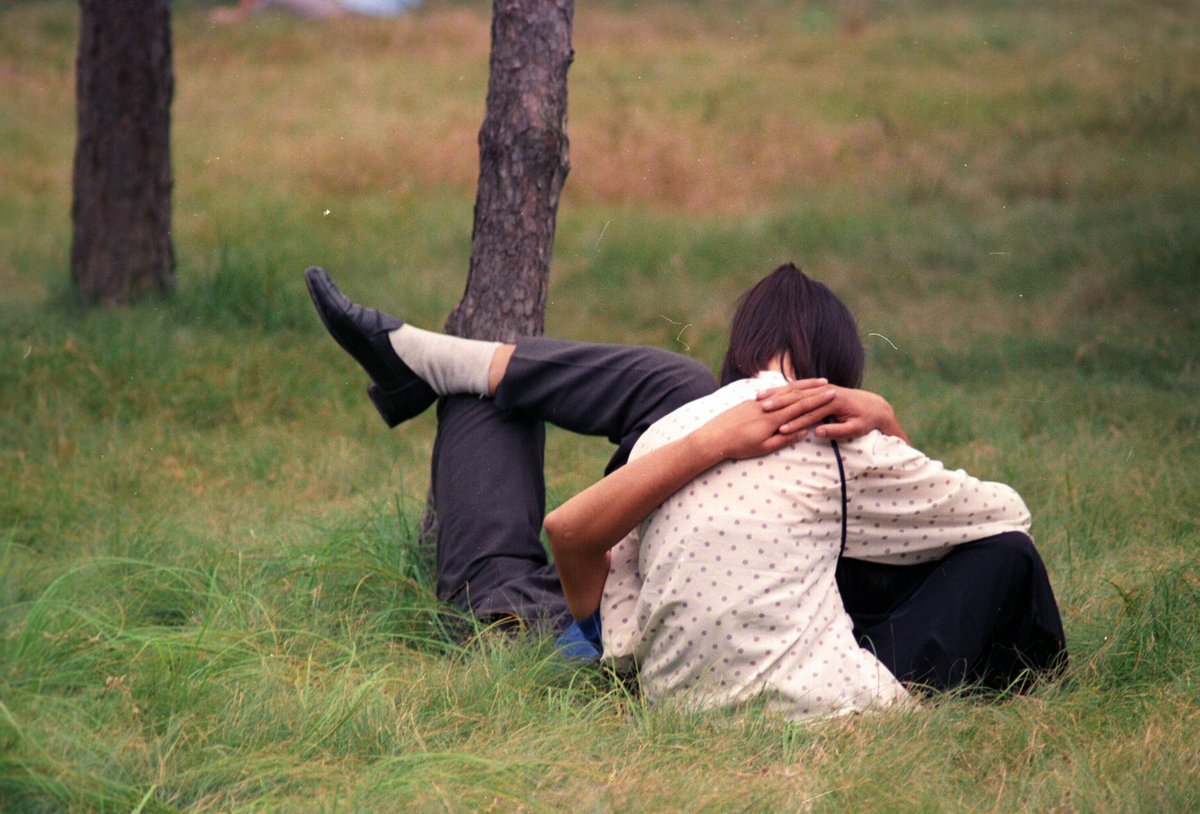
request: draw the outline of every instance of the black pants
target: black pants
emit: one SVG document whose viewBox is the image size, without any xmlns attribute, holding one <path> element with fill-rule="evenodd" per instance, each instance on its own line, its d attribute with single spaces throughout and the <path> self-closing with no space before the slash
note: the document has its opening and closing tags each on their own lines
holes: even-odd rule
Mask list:
<svg viewBox="0 0 1200 814">
<path fill-rule="evenodd" d="M 1065 669 L 1067 654 L 1061 619 L 1045 568 L 1030 538 L 1021 532 L 1010 532 L 953 547 L 942 559 L 926 564 L 894 566 L 843 558 L 837 566 L 837 583 L 860 644 L 871 651 L 903 682 L 936 690 L 963 688 L 986 690 L 1024 689 L 1039 677 Z"/>
<path fill-rule="evenodd" d="M 545 509 L 544 462 L 544 421 L 581 434 L 606 436 L 618 447 L 605 472 L 620 467 L 645 428 L 674 409 L 714 391 L 717 384 L 705 366 L 687 357 L 654 348 L 601 345 L 534 338 L 520 340 L 494 400 L 465 395 L 442 398 L 438 406 L 439 428 L 433 451 L 431 489 L 436 519 L 436 549 L 439 596 L 484 618 L 515 616 L 561 628 L 570 619 L 556 571 L 548 561 L 539 537 Z M 843 559 L 837 580 L 860 640 L 900 679 L 941 689 L 968 683 L 1008 684 L 1024 664 L 1043 671 L 1065 658 L 1061 623 L 1044 568 L 1030 540 L 1023 535 L 1004 535 L 956 547 L 938 563 L 912 566 L 888 566 Z"/>
</svg>

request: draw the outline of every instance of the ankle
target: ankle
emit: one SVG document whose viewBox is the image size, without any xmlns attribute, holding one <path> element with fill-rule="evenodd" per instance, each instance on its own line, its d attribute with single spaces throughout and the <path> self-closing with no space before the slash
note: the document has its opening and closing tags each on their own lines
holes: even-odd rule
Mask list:
<svg viewBox="0 0 1200 814">
<path fill-rule="evenodd" d="M 463 338 L 420 329 L 407 323 L 387 335 L 397 357 L 438 395 L 469 394 L 484 396 L 489 394 L 489 375 L 493 358 L 500 343 Z"/>
<path fill-rule="evenodd" d="M 494 396 L 507 371 L 509 363 L 516 349 L 515 344 L 501 344 L 496 350 L 492 357 L 489 367 L 488 375 L 487 396 Z"/>
</svg>

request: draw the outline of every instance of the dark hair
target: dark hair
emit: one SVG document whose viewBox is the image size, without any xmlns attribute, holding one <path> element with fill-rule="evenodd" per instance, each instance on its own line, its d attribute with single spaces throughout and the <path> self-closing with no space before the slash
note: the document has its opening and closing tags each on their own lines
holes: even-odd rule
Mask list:
<svg viewBox="0 0 1200 814">
<path fill-rule="evenodd" d="M 808 277 L 791 262 L 779 267 L 742 295 L 732 321 L 729 344 L 721 370 L 721 384 L 753 376 L 767 368 L 771 361 L 782 354 L 790 360 L 797 378 L 823 377 L 839 386 L 856 387 L 861 383 L 864 361 L 864 353 L 855 321 L 849 310 L 827 286 Z"/>
</svg>

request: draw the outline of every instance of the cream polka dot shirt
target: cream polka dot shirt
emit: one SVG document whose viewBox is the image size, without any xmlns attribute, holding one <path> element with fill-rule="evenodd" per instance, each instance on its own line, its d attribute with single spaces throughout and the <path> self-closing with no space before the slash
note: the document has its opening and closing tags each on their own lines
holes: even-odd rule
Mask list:
<svg viewBox="0 0 1200 814">
<path fill-rule="evenodd" d="M 605 658 L 635 663 L 649 698 L 671 696 L 702 706 L 734 704 L 756 698 L 794 718 L 845 713 L 909 700 L 905 690 L 874 656 L 857 645 L 833 576 L 841 542 L 842 498 L 837 463 L 831 443 L 810 437 L 764 458 L 725 462 L 707 471 L 671 497 L 615 547 L 601 607 Z M 949 546 L 1006 531 L 1029 529 L 1029 513 L 1017 493 L 1003 484 L 980 481 L 959 470 L 950 470 L 897 439 L 875 432 L 840 444 L 847 480 L 847 556 L 889 563 L 915 563 L 940 557 Z M 645 432 L 631 454 L 633 459 L 684 435 L 730 407 L 786 380 L 779 374 L 766 371 L 755 378 L 735 382 L 662 418 Z"/>
</svg>

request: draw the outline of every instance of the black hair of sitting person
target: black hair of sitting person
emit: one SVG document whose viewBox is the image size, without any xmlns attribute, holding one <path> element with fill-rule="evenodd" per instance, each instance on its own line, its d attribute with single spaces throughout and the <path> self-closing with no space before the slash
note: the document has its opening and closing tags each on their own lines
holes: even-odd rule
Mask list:
<svg viewBox="0 0 1200 814">
<path fill-rule="evenodd" d="M 857 388 L 861 383 L 864 364 L 864 352 L 854 317 L 846 306 L 827 286 L 810 278 L 791 262 L 774 270 L 741 296 L 731 325 L 730 340 L 721 370 L 720 381 L 724 385 L 736 380 L 754 376 L 782 354 L 791 360 L 796 379 L 824 377 L 832 384 Z"/>
</svg>

